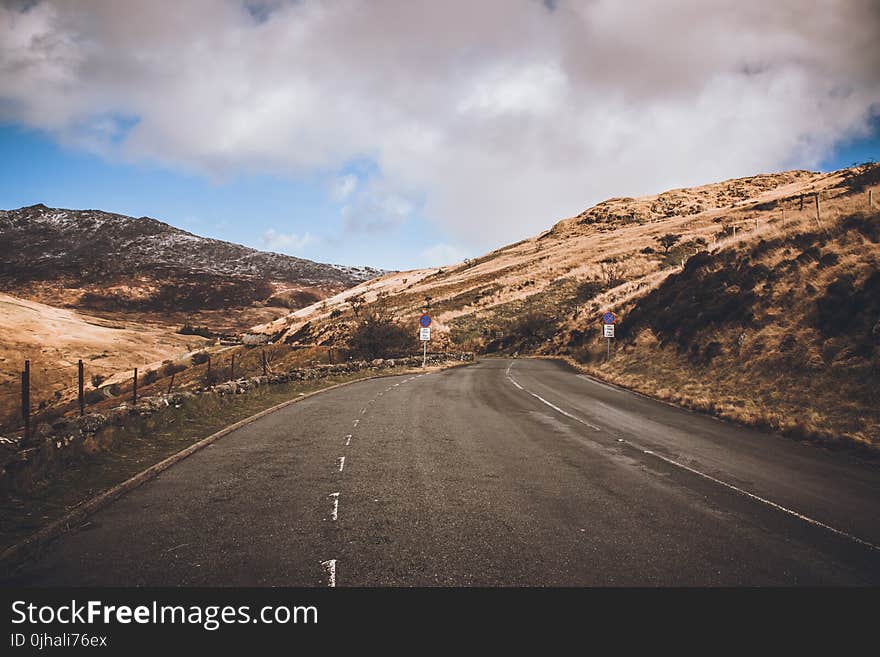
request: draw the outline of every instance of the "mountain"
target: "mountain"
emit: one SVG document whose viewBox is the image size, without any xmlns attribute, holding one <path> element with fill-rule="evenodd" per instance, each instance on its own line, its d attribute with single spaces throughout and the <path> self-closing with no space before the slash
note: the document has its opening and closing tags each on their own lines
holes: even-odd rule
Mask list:
<svg viewBox="0 0 880 657">
<path fill-rule="evenodd" d="M 201 237 L 148 217 L 135 218 L 96 210 L 60 210 L 40 204 L 0 213 L 0 289 L 15 295 L 55 305 L 106 311 L 189 312 L 251 306 L 255 302 L 291 308 L 305 305 L 382 274 L 381 270 L 324 264 L 276 253 L 269 253 L 218 240 Z"/>
<path fill-rule="evenodd" d="M 416 319 L 427 299 L 433 319 L 431 348 L 469 349 L 482 353 L 517 353 L 562 357 L 591 374 L 667 400 L 724 417 L 801 436 L 834 440 L 842 436 L 866 445 L 880 445 L 880 187 L 880 165 L 863 165 L 828 173 L 797 171 L 753 176 L 638 198 L 612 198 L 560 221 L 541 234 L 468 261 L 438 268 L 388 274 L 258 327 L 293 343 L 344 346 L 367 315 L 391 317 L 413 331 L 413 351 L 418 347 Z M 600 317 L 608 309 L 621 318 L 608 362 Z"/>
</svg>

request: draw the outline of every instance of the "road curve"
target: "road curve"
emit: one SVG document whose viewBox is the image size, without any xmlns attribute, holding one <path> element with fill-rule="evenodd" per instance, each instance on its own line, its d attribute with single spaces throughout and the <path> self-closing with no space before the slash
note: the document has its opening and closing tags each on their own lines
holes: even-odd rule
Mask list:
<svg viewBox="0 0 880 657">
<path fill-rule="evenodd" d="M 200 451 L 95 514 L 84 528 L 59 538 L 8 583 L 24 585 L 509 586 L 878 585 L 880 575 L 880 469 L 852 457 L 716 421 L 596 382 L 549 360 L 486 359 L 472 366 L 433 373 L 370 380 L 321 394 L 268 415 Z"/>
</svg>

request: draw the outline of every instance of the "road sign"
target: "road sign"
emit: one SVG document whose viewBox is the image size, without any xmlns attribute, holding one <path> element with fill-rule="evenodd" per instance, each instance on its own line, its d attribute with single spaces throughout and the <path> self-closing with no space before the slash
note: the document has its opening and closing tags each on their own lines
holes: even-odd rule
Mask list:
<svg viewBox="0 0 880 657">
<path fill-rule="evenodd" d="M 422 314 L 419 319 L 419 323 L 422 328 L 427 328 L 431 325 L 432 319 L 428 314 Z"/>
<path fill-rule="evenodd" d="M 604 324 L 608 325 L 609 324 L 613 325 L 616 321 L 616 317 L 613 312 L 604 312 L 602 319 Z"/>
<path fill-rule="evenodd" d="M 429 341 L 431 338 L 431 329 L 428 327 L 421 327 L 419 333 L 419 339 L 422 341 Z"/>
<path fill-rule="evenodd" d="M 604 324 L 604 337 L 609 338 L 613 338 L 615 335 L 615 324 Z"/>
</svg>

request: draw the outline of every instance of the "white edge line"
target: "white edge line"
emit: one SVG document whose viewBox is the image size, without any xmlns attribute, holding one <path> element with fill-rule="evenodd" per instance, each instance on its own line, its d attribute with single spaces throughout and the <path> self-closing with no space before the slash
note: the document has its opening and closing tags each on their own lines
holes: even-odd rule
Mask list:
<svg viewBox="0 0 880 657">
<path fill-rule="evenodd" d="M 870 542 L 814 519 L 767 499 L 707 474 L 650 450 L 644 449 L 629 441 L 625 442 L 647 455 L 653 456 L 665 462 L 706 479 L 801 520 L 876 551 L 880 551 L 880 547 Z M 563 415 L 598 430 L 598 428 L 570 414 L 524 388 L 514 380 L 510 373 L 513 362 L 507 368 L 507 377 L 516 387 L 533 396 Z"/>
<path fill-rule="evenodd" d="M 516 387 L 539 400 L 540 401 L 563 415 L 593 429 L 598 432 L 601 431 L 600 427 L 590 423 L 574 415 L 569 413 L 536 394 L 526 389 L 515 380 L 510 373 L 510 369 L 513 363 L 511 363 L 508 368 L 506 373 L 507 377 Z"/>
<path fill-rule="evenodd" d="M 772 501 L 740 488 L 650 450 L 646 450 L 633 445 L 645 454 L 653 456 L 665 462 L 697 475 L 722 486 L 790 515 L 815 526 L 819 527 L 876 551 L 880 551 L 880 547 L 858 537 L 809 517 Z"/>
</svg>

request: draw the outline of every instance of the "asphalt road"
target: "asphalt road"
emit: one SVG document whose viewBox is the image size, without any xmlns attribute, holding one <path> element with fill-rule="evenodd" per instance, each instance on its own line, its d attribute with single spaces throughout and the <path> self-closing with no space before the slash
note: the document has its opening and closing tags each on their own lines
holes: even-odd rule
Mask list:
<svg viewBox="0 0 880 657">
<path fill-rule="evenodd" d="M 26 585 L 167 585 L 378 586 L 811 585 L 880 584 L 880 468 L 849 456 L 723 423 L 598 383 L 550 361 L 486 359 L 473 366 L 426 374 L 370 380 L 321 394 L 262 418 L 189 457 L 93 516 L 86 528 L 61 537 L 11 582 Z"/>
</svg>

